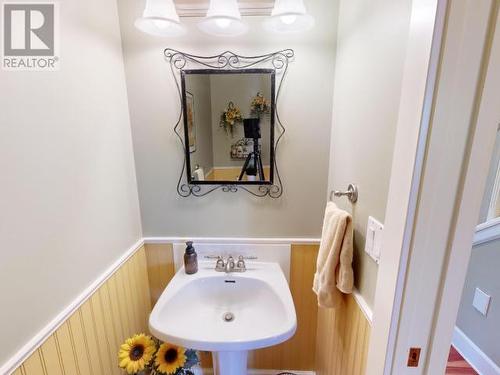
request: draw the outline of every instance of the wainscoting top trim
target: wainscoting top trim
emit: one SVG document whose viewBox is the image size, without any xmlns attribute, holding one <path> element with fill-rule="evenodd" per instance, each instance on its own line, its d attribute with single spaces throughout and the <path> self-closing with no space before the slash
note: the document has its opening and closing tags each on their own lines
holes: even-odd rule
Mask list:
<svg viewBox="0 0 500 375">
<path fill-rule="evenodd" d="M 480 224 L 476 227 L 476 231 L 474 237 L 473 243 L 473 247 L 488 242 L 496 240 L 500 238 L 500 218 L 496 218 L 487 222 Z"/>
<path fill-rule="evenodd" d="M 373 316 L 373 312 L 372 310 L 358 290 L 354 289 L 353 294 L 354 298 L 370 325 L 371 326 L 372 326 Z"/>
<path fill-rule="evenodd" d="M 5 375 L 10 375 L 54 333 L 71 315 L 93 295 L 95 291 L 101 287 L 118 269 L 144 245 L 143 239 L 140 239 L 131 247 L 107 269 L 88 287 L 49 323 L 19 350 L 16 354 L 0 367 L 0 374 Z"/>
<path fill-rule="evenodd" d="M 208 243 L 231 243 L 238 244 L 242 243 L 247 244 L 294 244 L 298 245 L 307 244 L 320 244 L 320 238 L 256 238 L 234 237 L 144 237 L 143 240 L 145 244 L 163 244 L 181 242 L 190 241 Z"/>
</svg>

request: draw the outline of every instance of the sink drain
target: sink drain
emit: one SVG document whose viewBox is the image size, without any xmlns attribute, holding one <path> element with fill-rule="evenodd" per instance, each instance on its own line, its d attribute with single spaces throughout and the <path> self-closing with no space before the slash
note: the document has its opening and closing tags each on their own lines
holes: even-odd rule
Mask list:
<svg viewBox="0 0 500 375">
<path fill-rule="evenodd" d="M 223 314 L 223 320 L 226 322 L 232 322 L 235 318 L 234 314 L 230 312 L 227 312 Z"/>
</svg>

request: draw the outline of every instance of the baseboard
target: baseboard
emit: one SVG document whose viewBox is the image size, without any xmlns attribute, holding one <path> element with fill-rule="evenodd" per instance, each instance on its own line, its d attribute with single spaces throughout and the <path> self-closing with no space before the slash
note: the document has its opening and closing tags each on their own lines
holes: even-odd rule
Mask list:
<svg viewBox="0 0 500 375">
<path fill-rule="evenodd" d="M 452 345 L 480 375 L 500 375 L 500 367 L 495 364 L 481 349 L 466 336 L 464 332 L 457 327 L 455 327 L 453 335 Z"/>
<path fill-rule="evenodd" d="M 48 324 L 29 341 L 12 357 L 0 367 L 0 374 L 5 375 L 9 375 L 37 350 L 71 315 L 93 295 L 95 291 L 101 287 L 120 267 L 141 248 L 144 242 L 141 238 L 105 271 L 88 287 L 62 311 Z"/>
<path fill-rule="evenodd" d="M 310 371 L 288 370 L 278 370 L 256 369 L 248 369 L 247 375 L 274 375 L 282 373 L 288 373 L 296 375 L 316 375 L 315 371 Z M 213 369 L 195 369 L 194 372 L 195 375 L 213 375 Z"/>
<path fill-rule="evenodd" d="M 313 371 L 308 371 L 288 370 L 267 370 L 253 369 L 249 369 L 248 371 L 248 375 L 274 375 L 279 374 L 284 372 L 296 375 L 314 375 L 317 374 Z"/>
</svg>

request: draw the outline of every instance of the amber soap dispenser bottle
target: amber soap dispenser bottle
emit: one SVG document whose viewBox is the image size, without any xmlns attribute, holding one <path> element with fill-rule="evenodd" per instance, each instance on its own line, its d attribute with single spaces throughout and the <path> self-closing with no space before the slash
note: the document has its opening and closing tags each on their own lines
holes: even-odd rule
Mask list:
<svg viewBox="0 0 500 375">
<path fill-rule="evenodd" d="M 198 267 L 197 254 L 194 247 L 193 246 L 193 241 L 189 241 L 185 243 L 187 245 L 184 256 L 184 262 L 185 270 L 186 274 L 194 274 L 198 271 Z"/>
</svg>

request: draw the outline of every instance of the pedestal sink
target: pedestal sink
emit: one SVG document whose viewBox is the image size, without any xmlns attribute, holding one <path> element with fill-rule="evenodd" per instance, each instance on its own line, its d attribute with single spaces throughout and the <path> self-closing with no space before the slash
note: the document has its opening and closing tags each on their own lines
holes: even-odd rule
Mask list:
<svg viewBox="0 0 500 375">
<path fill-rule="evenodd" d="M 248 262 L 246 272 L 238 273 L 221 273 L 214 270 L 214 262 L 204 262 L 199 263 L 199 272 L 193 275 L 187 275 L 181 267 L 162 294 L 150 315 L 149 324 L 151 332 L 160 339 L 183 347 L 212 352 L 215 375 L 247 375 L 247 354 L 249 350 L 272 346 L 288 340 L 295 332 L 297 323 L 295 309 L 288 284 L 278 263 Z"/>
</svg>

